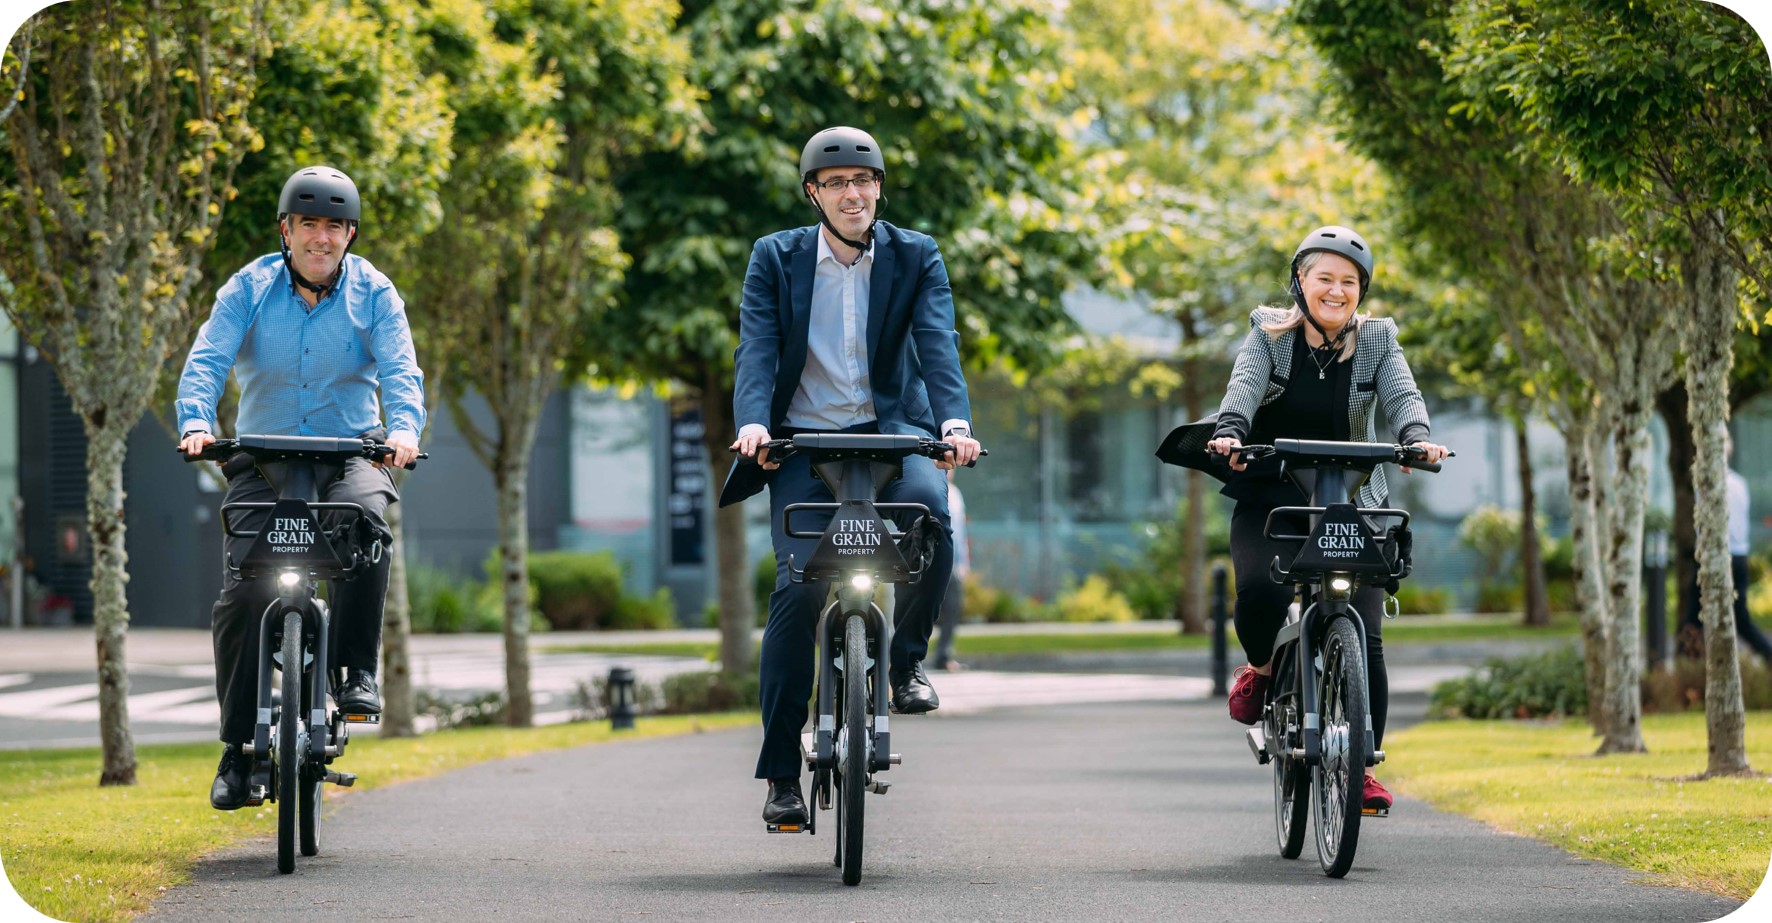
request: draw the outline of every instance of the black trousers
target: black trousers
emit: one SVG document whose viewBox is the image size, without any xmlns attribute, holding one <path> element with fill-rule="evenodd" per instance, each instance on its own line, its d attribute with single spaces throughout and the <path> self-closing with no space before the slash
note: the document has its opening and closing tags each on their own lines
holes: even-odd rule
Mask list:
<svg viewBox="0 0 1772 923">
<path fill-rule="evenodd" d="M 241 581 L 228 572 L 224 561 L 222 589 L 212 615 L 217 694 L 221 709 L 220 740 L 238 744 L 252 739 L 257 701 L 257 653 L 262 615 L 275 598 L 275 590 L 268 580 Z M 348 668 L 375 671 L 381 634 L 383 609 L 391 559 L 385 555 L 353 581 L 338 581 L 328 589 L 333 662 Z M 338 477 L 320 484 L 320 500 L 327 502 L 349 502 L 361 505 L 371 526 L 386 545 L 391 538 L 385 519 L 386 509 L 398 499 L 390 471 L 378 469 L 365 459 L 350 459 Z M 274 502 L 278 494 L 254 467 L 231 476 L 224 502 Z M 261 529 L 269 512 L 235 513 L 229 520 L 237 530 L 254 531 Z M 223 549 L 241 561 L 252 544 L 250 539 L 226 538 Z"/>
<path fill-rule="evenodd" d="M 1750 586 L 1750 574 L 1747 555 L 1731 555 L 1731 567 L 1734 590 L 1733 611 L 1738 640 L 1767 663 L 1772 664 L 1772 642 L 1752 619 L 1747 603 Z M 1691 586 L 1690 603 L 1681 624 L 1681 629 L 1693 631 L 1696 637 L 1701 637 L 1703 629 L 1699 606 L 1699 592 L 1696 583 Z"/>
<path fill-rule="evenodd" d="M 1262 666 L 1271 660 L 1275 640 L 1295 593 L 1291 586 L 1273 583 L 1269 574 L 1269 563 L 1277 556 L 1286 568 L 1302 548 L 1302 543 L 1272 541 L 1263 534 L 1269 512 L 1278 504 L 1256 500 L 1238 501 L 1231 519 L 1231 555 L 1235 576 L 1236 596 L 1233 617 L 1239 640 L 1251 665 Z M 1365 630 L 1370 706 L 1376 745 L 1381 747 L 1388 713 L 1388 682 L 1381 635 L 1384 594 L 1380 587 L 1363 586 L 1353 595 L 1353 607 L 1360 613 Z M 1285 530 L 1297 534 L 1307 531 L 1302 522 Z"/>
</svg>

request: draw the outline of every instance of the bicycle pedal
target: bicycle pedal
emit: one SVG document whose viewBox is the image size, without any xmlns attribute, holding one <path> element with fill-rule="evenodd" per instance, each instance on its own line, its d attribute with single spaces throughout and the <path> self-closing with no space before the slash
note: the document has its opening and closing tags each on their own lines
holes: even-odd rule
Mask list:
<svg viewBox="0 0 1772 923">
<path fill-rule="evenodd" d="M 1258 760 L 1258 764 L 1265 765 L 1270 762 L 1271 756 L 1268 751 L 1264 731 L 1259 727 L 1251 727 L 1246 732 L 1246 740 L 1252 752 Z"/>
<path fill-rule="evenodd" d="M 809 825 L 797 824 L 766 824 L 767 832 L 773 834 L 793 834 L 809 832 Z"/>
<path fill-rule="evenodd" d="M 267 791 L 264 787 L 254 786 L 249 789 L 247 798 L 245 802 L 245 806 L 261 806 L 266 799 Z"/>
<path fill-rule="evenodd" d="M 1386 808 L 1372 808 L 1362 807 L 1361 812 L 1362 816 L 1382 818 L 1388 817 L 1390 813 L 1390 809 Z"/>
<path fill-rule="evenodd" d="M 349 723 L 364 724 L 372 724 L 379 725 L 382 717 L 378 714 L 365 714 L 343 713 L 344 720 Z"/>
<path fill-rule="evenodd" d="M 342 787 L 352 787 L 357 779 L 356 774 L 331 770 L 327 770 L 324 777 L 324 781 L 338 785 Z"/>
<path fill-rule="evenodd" d="M 886 794 L 892 783 L 882 780 L 873 780 L 868 783 L 866 787 L 869 792 L 882 795 Z"/>
</svg>

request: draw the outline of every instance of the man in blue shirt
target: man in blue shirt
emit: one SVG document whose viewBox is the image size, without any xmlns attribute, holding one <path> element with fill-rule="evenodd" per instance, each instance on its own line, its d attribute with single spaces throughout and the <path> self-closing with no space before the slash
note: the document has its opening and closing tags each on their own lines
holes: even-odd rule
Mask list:
<svg viewBox="0 0 1772 923">
<path fill-rule="evenodd" d="M 777 464 L 758 448 L 772 437 L 809 432 L 882 433 L 945 438 L 956 450 L 941 462 L 914 455 L 903 462 L 903 477 L 882 489 L 881 500 L 925 504 L 941 525 L 933 559 L 919 582 L 899 588 L 890 666 L 893 708 L 901 713 L 924 713 L 939 706 L 922 664 L 954 560 L 943 470 L 976 460 L 981 446 L 971 437 L 969 402 L 959 359 L 952 297 L 939 249 L 929 236 L 877 220 L 886 165 L 878 143 L 860 128 L 838 127 L 818 132 L 805 144 L 800 161 L 801 191 L 819 216 L 819 224 L 772 234 L 757 241 L 744 281 L 735 372 L 734 412 L 739 429 L 732 449 L 760 463 L 734 466 L 719 501 L 725 507 L 769 487 L 777 577 L 760 656 L 760 696 L 765 736 L 755 775 L 771 783 L 763 814 L 769 824 L 805 824 L 808 816 L 799 782 L 801 733 L 813 684 L 816 620 L 827 586 L 789 582 L 787 570 L 790 554 L 805 562 L 816 542 L 784 535 L 780 513 L 791 502 L 830 502 L 833 494 L 812 473 L 803 453 Z M 816 527 L 811 516 L 800 528 Z"/>
<path fill-rule="evenodd" d="M 403 304 L 392 282 L 363 257 L 347 254 L 359 228 L 360 204 L 357 190 L 346 174 L 328 167 L 310 167 L 293 173 L 281 191 L 278 219 L 281 252 L 251 261 L 224 284 L 183 368 L 175 408 L 184 453 L 196 454 L 213 441 L 216 407 L 231 371 L 237 374 L 241 395 L 236 429 L 239 433 L 379 439 L 396 450 L 385 465 L 352 458 L 338 478 L 321 486 L 322 501 L 358 503 L 384 543 L 391 540 L 384 513 L 398 498 L 390 469 L 414 461 L 425 420 L 422 381 Z M 214 808 L 231 811 L 246 803 L 248 763 L 240 744 L 251 739 L 255 721 L 259 617 L 272 599 L 259 586 L 238 580 L 224 569 L 222 591 L 211 618 L 224 751 L 210 797 Z M 338 661 L 347 673 L 335 696 L 346 713 L 380 714 L 375 676 L 390 558 L 384 557 L 356 580 L 340 582 L 334 593 Z M 228 480 L 227 503 L 274 501 L 277 494 L 243 454 L 222 465 Z M 227 551 L 243 559 L 251 540 L 229 539 Z M 235 521 L 242 531 L 260 528 L 249 514 Z"/>
</svg>

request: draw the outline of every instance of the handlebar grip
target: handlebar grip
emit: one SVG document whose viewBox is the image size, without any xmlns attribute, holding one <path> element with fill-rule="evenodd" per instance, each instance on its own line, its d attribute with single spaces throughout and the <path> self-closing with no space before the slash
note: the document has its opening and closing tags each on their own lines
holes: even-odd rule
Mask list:
<svg viewBox="0 0 1772 923">
<path fill-rule="evenodd" d="M 1440 473 L 1442 470 L 1442 465 L 1436 462 L 1414 461 L 1403 463 L 1405 467 L 1415 470 L 1425 471 L 1431 473 Z"/>
</svg>

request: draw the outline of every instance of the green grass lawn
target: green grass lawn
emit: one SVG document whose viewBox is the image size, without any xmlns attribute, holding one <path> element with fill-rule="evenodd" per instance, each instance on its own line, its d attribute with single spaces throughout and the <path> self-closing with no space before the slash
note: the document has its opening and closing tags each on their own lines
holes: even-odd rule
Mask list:
<svg viewBox="0 0 1772 923">
<path fill-rule="evenodd" d="M 96 750 L 0 751 L 0 859 L 13 886 L 25 900 L 49 916 L 70 921 L 124 921 L 142 912 L 161 892 L 186 880 L 200 856 L 245 838 L 275 836 L 277 814 L 273 804 L 221 813 L 210 808 L 206 797 L 220 752 L 217 744 L 149 745 L 138 749 L 138 785 L 98 788 L 99 757 Z M 493 759 L 606 741 L 617 736 L 606 722 L 565 724 L 533 729 L 470 728 L 407 739 L 355 738 L 337 767 L 360 775 L 355 789 L 328 788 L 328 802 L 347 801 L 358 791 L 418 778 Z M 755 713 L 643 718 L 619 739 L 668 735 L 755 723 Z M 267 838 L 264 859 L 267 869 L 275 865 L 275 845 Z"/>
<path fill-rule="evenodd" d="M 1693 780 L 1706 766 L 1706 739 L 1703 713 L 1645 716 L 1642 724 L 1649 753 L 1593 757 L 1598 741 L 1583 722 L 1442 721 L 1422 724 L 1386 737 L 1383 778 L 1397 790 L 1508 831 L 1540 839 L 1574 853 L 1647 873 L 1653 881 L 1745 899 L 1763 884 L 1772 852 L 1772 776 Z M 1747 720 L 1750 763 L 1761 772 L 1772 770 L 1772 713 L 1754 712 Z"/>
<path fill-rule="evenodd" d="M 1181 635 L 1171 623 L 1152 623 L 1149 631 L 1113 631 L 1070 633 L 988 634 L 970 632 L 962 625 L 956 641 L 957 657 L 978 658 L 1088 652 L 1176 649 L 1204 649 L 1210 646 L 1210 634 Z M 1502 615 L 1453 620 L 1406 617 L 1384 623 L 1383 633 L 1387 644 L 1436 643 L 1476 640 L 1508 640 L 1553 637 L 1575 639 L 1579 629 L 1574 615 L 1559 615 L 1547 629 L 1523 628 L 1517 616 Z M 544 640 L 539 650 L 544 653 L 620 653 L 640 655 L 699 657 L 709 660 L 718 659 L 717 642 L 676 642 L 613 644 L 546 645 Z M 1234 642 L 1234 627 L 1229 633 Z"/>
</svg>

